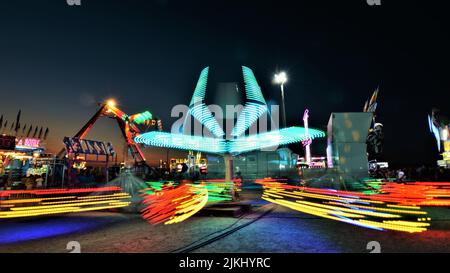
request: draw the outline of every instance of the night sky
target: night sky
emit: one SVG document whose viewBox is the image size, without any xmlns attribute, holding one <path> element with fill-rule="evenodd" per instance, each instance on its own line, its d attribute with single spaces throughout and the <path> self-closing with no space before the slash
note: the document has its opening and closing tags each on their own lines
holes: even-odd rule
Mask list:
<svg viewBox="0 0 450 273">
<path fill-rule="evenodd" d="M 304 108 L 311 110 L 310 126 L 325 129 L 331 112 L 360 111 L 374 89 L 380 85 L 378 121 L 385 125 L 385 158 L 391 162 L 408 164 L 427 163 L 433 164 L 437 153 L 433 139 L 428 132 L 426 115 L 436 106 L 447 114 L 450 101 L 449 54 L 450 45 L 448 11 L 445 6 L 427 1 L 383 1 L 381 6 L 368 6 L 365 0 L 319 1 L 241 1 L 103 0 L 83 0 L 80 7 L 69 7 L 64 0 L 18 1 L 2 1 L 0 8 L 0 112 L 12 123 L 18 110 L 22 108 L 22 124 L 42 125 L 50 128 L 49 148 L 54 153 L 62 147 L 62 137 L 75 134 L 97 109 L 96 103 L 112 97 L 117 99 L 121 108 L 130 114 L 148 110 L 162 118 L 168 131 L 174 119 L 170 117 L 170 109 L 177 104 L 188 104 L 201 69 L 210 65 L 210 88 L 219 82 L 242 81 L 241 64 L 252 68 L 267 100 L 279 100 L 279 87 L 272 84 L 273 74 L 278 70 L 286 70 L 289 78 L 286 88 L 288 125 L 302 125 L 301 119 Z M 99 122 L 87 138 L 114 142 L 118 150 L 123 144 L 117 126 L 112 120 L 104 119 Z M 152 149 L 148 151 L 153 161 L 160 155 Z"/>
</svg>

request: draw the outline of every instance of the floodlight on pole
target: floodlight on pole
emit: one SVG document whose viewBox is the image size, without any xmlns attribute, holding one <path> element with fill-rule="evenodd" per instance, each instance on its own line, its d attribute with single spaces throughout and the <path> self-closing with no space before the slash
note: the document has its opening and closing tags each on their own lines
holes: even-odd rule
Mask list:
<svg viewBox="0 0 450 273">
<path fill-rule="evenodd" d="M 285 102 L 284 89 L 284 85 L 287 81 L 287 76 L 285 72 L 281 72 L 279 73 L 274 75 L 274 81 L 275 83 L 280 85 L 281 91 L 281 95 L 282 103 L 281 101 L 282 115 L 282 124 L 283 128 L 286 128 L 286 119 Z"/>
<path fill-rule="evenodd" d="M 274 78 L 275 82 L 275 83 L 283 85 L 287 82 L 287 76 L 285 72 L 281 72 L 277 74 L 276 73 Z"/>
</svg>

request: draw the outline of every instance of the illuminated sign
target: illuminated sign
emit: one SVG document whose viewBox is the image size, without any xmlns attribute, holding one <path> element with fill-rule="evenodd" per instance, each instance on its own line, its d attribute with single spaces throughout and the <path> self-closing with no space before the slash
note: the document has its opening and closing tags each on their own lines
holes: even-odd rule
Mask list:
<svg viewBox="0 0 450 273">
<path fill-rule="evenodd" d="M 35 138 L 19 138 L 17 142 L 17 146 L 33 148 L 39 148 L 40 146 L 40 141 L 42 140 Z"/>
<path fill-rule="evenodd" d="M 13 136 L 0 135 L 0 149 L 3 150 L 15 150 L 15 137 Z"/>
<path fill-rule="evenodd" d="M 103 155 L 112 156 L 116 154 L 111 143 L 107 143 L 100 141 L 89 140 L 76 138 L 65 137 L 63 141 L 68 154 L 75 154 L 98 155 Z"/>
</svg>

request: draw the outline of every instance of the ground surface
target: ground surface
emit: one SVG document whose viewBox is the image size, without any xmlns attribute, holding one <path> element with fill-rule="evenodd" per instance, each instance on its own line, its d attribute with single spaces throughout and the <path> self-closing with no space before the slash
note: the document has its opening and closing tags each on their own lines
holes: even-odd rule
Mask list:
<svg viewBox="0 0 450 273">
<path fill-rule="evenodd" d="M 201 239 L 205 240 L 219 234 L 226 228 L 239 226 L 256 218 L 272 207 L 274 210 L 255 222 L 223 238 L 196 250 L 194 252 L 308 252 L 369 252 L 366 247 L 369 241 L 378 241 L 381 245 L 381 252 L 450 252 L 450 208 L 436 208 L 428 211 L 433 220 L 431 229 L 425 232 L 412 234 L 392 231 L 376 231 L 305 214 L 259 200 L 259 193 L 252 192 L 246 195 L 254 204 L 254 212 L 242 218 L 201 216 L 195 216 L 179 224 L 169 225 L 151 225 L 137 214 L 112 212 L 96 212 L 20 220 L 0 221 L 0 252 L 68 252 L 66 248 L 68 241 L 78 241 L 81 246 L 81 252 L 171 252 Z"/>
</svg>

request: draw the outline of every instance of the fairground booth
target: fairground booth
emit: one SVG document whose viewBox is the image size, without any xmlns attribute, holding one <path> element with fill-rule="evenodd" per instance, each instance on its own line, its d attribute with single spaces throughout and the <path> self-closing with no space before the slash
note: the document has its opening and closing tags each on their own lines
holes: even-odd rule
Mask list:
<svg viewBox="0 0 450 273">
<path fill-rule="evenodd" d="M 111 143 L 107 142 L 68 137 L 64 137 L 64 142 L 66 154 L 65 157 L 68 166 L 67 173 L 67 179 L 62 179 L 62 181 L 67 181 L 67 185 L 63 186 L 74 187 L 95 187 L 101 184 L 106 183 L 116 175 L 110 172 L 111 167 L 117 166 L 117 157 L 114 149 Z"/>
<path fill-rule="evenodd" d="M 45 149 L 43 140 L 39 138 L 27 137 L 19 137 L 3 134 L 5 135 L 0 135 L 0 188 L 7 189 L 16 189 L 37 188 L 44 187 L 48 181 L 49 171 L 50 171 L 49 164 L 45 159 L 49 156 L 45 154 Z"/>
</svg>

